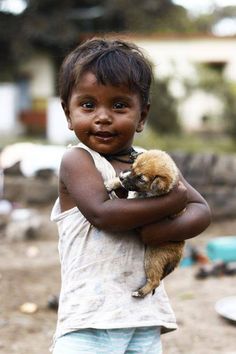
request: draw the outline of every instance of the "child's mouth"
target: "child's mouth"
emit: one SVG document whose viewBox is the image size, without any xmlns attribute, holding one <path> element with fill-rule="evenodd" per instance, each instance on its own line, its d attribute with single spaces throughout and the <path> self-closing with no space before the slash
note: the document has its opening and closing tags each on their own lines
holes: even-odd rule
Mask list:
<svg viewBox="0 0 236 354">
<path fill-rule="evenodd" d="M 97 138 L 103 140 L 109 140 L 113 138 L 114 138 L 115 134 L 107 131 L 99 131 L 94 134 L 96 137 Z"/>
</svg>

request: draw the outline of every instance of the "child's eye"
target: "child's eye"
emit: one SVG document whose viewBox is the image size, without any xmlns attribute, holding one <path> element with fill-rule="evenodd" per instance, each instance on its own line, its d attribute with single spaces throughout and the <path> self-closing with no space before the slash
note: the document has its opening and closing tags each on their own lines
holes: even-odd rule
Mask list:
<svg viewBox="0 0 236 354">
<path fill-rule="evenodd" d="M 90 110 L 94 109 L 95 105 L 93 102 L 89 101 L 88 102 L 84 102 L 81 104 L 81 108 L 82 107 L 85 109 Z"/>
<path fill-rule="evenodd" d="M 119 110 L 121 110 L 127 108 L 127 104 L 123 102 L 117 102 L 113 104 L 113 108 Z"/>
</svg>

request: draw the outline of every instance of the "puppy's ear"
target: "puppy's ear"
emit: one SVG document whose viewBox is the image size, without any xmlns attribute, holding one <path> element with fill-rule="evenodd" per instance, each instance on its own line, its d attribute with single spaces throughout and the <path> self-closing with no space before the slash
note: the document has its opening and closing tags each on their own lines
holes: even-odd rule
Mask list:
<svg viewBox="0 0 236 354">
<path fill-rule="evenodd" d="M 158 176 L 156 176 L 152 182 L 150 186 L 150 189 L 153 194 L 159 194 L 160 190 L 160 177 Z"/>
<path fill-rule="evenodd" d="M 168 178 L 165 177 L 161 175 L 162 176 L 156 176 L 151 184 L 150 188 L 152 193 L 159 195 L 165 194 L 169 192 L 170 191 L 170 187 L 169 183 Z"/>
<path fill-rule="evenodd" d="M 143 154 L 143 152 L 141 152 L 133 151 L 131 154 L 131 156 L 134 162 L 136 160 L 139 155 Z"/>
</svg>

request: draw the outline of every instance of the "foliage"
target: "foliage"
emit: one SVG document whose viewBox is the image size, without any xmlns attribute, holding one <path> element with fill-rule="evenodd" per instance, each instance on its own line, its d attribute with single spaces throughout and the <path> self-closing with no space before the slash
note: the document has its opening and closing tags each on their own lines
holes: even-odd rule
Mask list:
<svg viewBox="0 0 236 354">
<path fill-rule="evenodd" d="M 169 84 L 169 80 L 167 79 L 163 80 L 155 80 L 152 86 L 151 99 L 151 106 L 149 114 L 149 123 L 152 128 L 156 131 L 160 133 L 175 133 L 175 134 L 180 132 L 180 126 L 178 121 L 177 104 L 176 100 L 170 93 L 168 88 Z"/>
<path fill-rule="evenodd" d="M 221 119 L 223 123 L 224 121 L 225 132 L 229 135 L 236 141 L 236 88 L 235 83 L 230 82 L 229 80 L 225 79 L 222 73 L 216 71 L 209 68 L 199 68 L 199 74 L 200 79 L 198 85 L 204 90 L 208 92 L 214 93 L 223 102 L 224 108 Z"/>
<path fill-rule="evenodd" d="M 226 91 L 222 92 L 224 100 L 225 106 L 224 104 L 225 109 L 224 110 L 223 119 L 228 123 L 227 126 L 227 131 L 230 136 L 236 141 L 236 89 L 235 84 L 229 84 L 225 85 L 225 90 Z"/>
<path fill-rule="evenodd" d="M 123 25 L 123 30 L 130 32 L 149 33 L 177 33 L 190 32 L 193 28 L 193 23 L 189 17 L 185 9 L 182 7 L 172 3 L 172 1 L 168 0 L 117 0 L 116 2 L 112 1 L 111 2 L 107 1 L 110 5 L 110 11 L 119 11 L 121 14 Z M 196 30 L 195 26 L 194 30 Z"/>
<path fill-rule="evenodd" d="M 46 51 L 52 58 L 57 69 L 65 55 L 88 35 L 92 33 L 122 32 L 151 33 L 192 33 L 196 32 L 209 33 L 212 25 L 225 16 L 236 12 L 234 8 L 216 9 L 212 14 L 201 16 L 197 18 L 190 18 L 185 8 L 175 4 L 170 0 L 36 0 L 24 0 L 28 3 L 25 11 L 19 15 L 0 12 L 0 81 L 13 80 L 17 78 L 19 65 L 27 59 L 36 51 Z M 169 132 L 176 133 L 180 131 L 176 109 L 176 101 L 168 91 L 168 82 L 158 81 L 153 84 L 152 107 L 150 113 L 150 124 L 157 132 L 164 133 Z M 236 119 L 235 94 L 229 84 L 223 83 L 219 85 L 220 89 L 217 93 L 225 103 L 224 119 L 227 123 L 231 134 L 236 138 Z M 208 82 L 201 83 L 206 90 L 216 91 L 216 78 L 208 74 L 207 78 Z"/>
<path fill-rule="evenodd" d="M 21 45 L 19 41 L 19 20 L 14 16 L 10 14 L 4 14 L 0 12 L 0 49 L 1 47 L 0 54 L 0 81 L 4 81 L 8 80 L 12 72 L 14 73 L 15 71 L 17 59 L 21 50 Z"/>
<path fill-rule="evenodd" d="M 17 66 L 35 51 L 45 51 L 52 56 L 56 65 L 60 64 L 65 55 L 85 37 L 92 33 L 122 32 L 151 33 L 180 33 L 195 32 L 197 28 L 193 21 L 188 16 L 187 12 L 183 7 L 173 4 L 171 0 L 53 0 L 25 0 L 27 4 L 25 11 L 19 15 L 15 15 L 8 13 L 0 12 L 0 42 L 1 50 L 0 61 L 1 73 L 0 80 L 4 79 L 5 73 L 12 73 L 13 80 L 17 70 Z"/>
<path fill-rule="evenodd" d="M 27 6 L 24 12 L 18 15 L 14 15 L 9 13 L 0 12 L 0 37 L 1 53 L 0 57 L 1 73 L 9 71 L 8 68 L 14 69 L 19 61 L 30 55 L 35 50 L 45 50 L 52 55 L 56 63 L 59 63 L 68 51 L 82 40 L 89 33 L 121 32 L 148 33 L 209 33 L 213 24 L 225 17 L 236 13 L 236 7 L 227 7 L 223 9 L 216 9 L 212 14 L 201 16 L 197 18 L 191 18 L 185 8 L 175 4 L 170 0 L 25 0 Z"/>
<path fill-rule="evenodd" d="M 148 124 L 142 133 L 136 135 L 134 143 L 135 146 L 140 146 L 147 149 L 157 148 L 158 149 L 162 149 L 170 152 L 177 151 L 182 151 L 192 153 L 202 152 L 203 153 L 209 153 L 226 154 L 236 153 L 236 142 L 224 135 L 216 135 L 206 136 L 194 134 L 181 134 L 177 135 L 169 134 L 160 134 L 154 131 Z M 23 136 L 18 137 L 8 136 L 5 135 L 0 137 L 0 151 L 6 146 L 16 143 L 26 142 L 31 142 L 37 144 L 50 144 L 50 142 L 44 139 L 37 138 L 34 136 Z M 70 142 L 73 144 L 77 144 L 76 140 Z"/>
<path fill-rule="evenodd" d="M 145 129 L 141 134 L 137 134 L 134 144 L 137 146 L 140 146 L 147 149 L 154 149 L 152 148 L 162 149 L 170 152 L 177 151 L 182 151 L 192 153 L 196 153 L 200 152 L 205 153 L 230 154 L 236 152 L 236 142 L 231 139 L 227 136 L 223 134 L 218 135 L 214 134 L 212 135 L 192 134 L 182 133 L 177 135 L 169 134 L 160 134 L 154 131 L 148 124 Z"/>
</svg>

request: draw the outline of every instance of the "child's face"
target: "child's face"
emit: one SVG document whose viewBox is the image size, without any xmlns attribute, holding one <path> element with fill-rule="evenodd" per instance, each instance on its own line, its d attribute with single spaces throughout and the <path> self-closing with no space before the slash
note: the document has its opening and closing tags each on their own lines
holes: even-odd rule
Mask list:
<svg viewBox="0 0 236 354">
<path fill-rule="evenodd" d="M 77 87 L 73 91 L 68 106 L 64 108 L 67 117 L 69 129 L 73 130 L 80 141 L 92 149 L 102 154 L 112 154 L 117 153 L 131 146 L 135 132 L 142 132 L 149 108 L 141 108 L 141 101 L 139 95 L 130 91 L 126 86 L 114 87 L 116 86 L 98 84 L 95 75 L 90 72 L 85 72 L 82 76 Z"/>
</svg>

